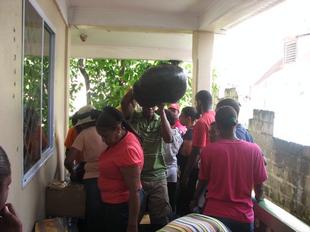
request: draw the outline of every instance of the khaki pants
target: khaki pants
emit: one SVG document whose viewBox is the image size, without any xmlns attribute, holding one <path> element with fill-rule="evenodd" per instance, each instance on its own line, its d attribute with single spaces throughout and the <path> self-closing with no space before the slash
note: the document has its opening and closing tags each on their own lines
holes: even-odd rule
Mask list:
<svg viewBox="0 0 310 232">
<path fill-rule="evenodd" d="M 145 196 L 141 205 L 141 210 L 140 215 L 142 219 L 142 217 L 147 209 L 148 212 L 150 216 L 151 224 L 158 225 L 164 225 L 168 223 L 168 216 L 171 212 L 171 208 L 169 202 L 168 192 L 167 187 L 167 183 L 166 179 L 162 179 L 164 180 L 154 181 L 142 181 L 142 184 Z"/>
</svg>

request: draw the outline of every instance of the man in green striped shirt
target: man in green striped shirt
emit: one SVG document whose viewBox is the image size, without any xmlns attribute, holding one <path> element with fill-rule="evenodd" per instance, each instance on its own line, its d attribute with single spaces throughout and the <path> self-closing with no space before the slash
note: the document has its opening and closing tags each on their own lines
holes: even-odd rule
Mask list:
<svg viewBox="0 0 310 232">
<path fill-rule="evenodd" d="M 144 202 L 142 204 L 142 215 L 146 206 L 146 201 L 151 223 L 154 229 L 160 228 L 169 222 L 167 217 L 171 210 L 169 203 L 166 178 L 166 167 L 163 156 L 163 142 L 168 143 L 172 143 L 172 135 L 170 126 L 165 114 L 163 105 L 159 105 L 159 116 L 155 114 L 155 108 L 142 108 L 142 112 L 135 112 L 135 102 L 133 96 L 132 91 L 129 91 L 122 100 L 122 112 L 141 137 L 144 154 L 144 166 L 141 175 L 142 184 L 145 194 Z"/>
</svg>

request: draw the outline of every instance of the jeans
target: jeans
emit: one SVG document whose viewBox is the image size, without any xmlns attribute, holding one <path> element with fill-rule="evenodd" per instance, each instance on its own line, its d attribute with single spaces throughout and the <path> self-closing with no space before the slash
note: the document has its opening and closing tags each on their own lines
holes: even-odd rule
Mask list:
<svg viewBox="0 0 310 232">
<path fill-rule="evenodd" d="M 227 218 L 217 217 L 213 217 L 219 220 L 233 232 L 254 232 L 254 222 L 250 223 L 246 223 L 233 220 Z"/>
</svg>

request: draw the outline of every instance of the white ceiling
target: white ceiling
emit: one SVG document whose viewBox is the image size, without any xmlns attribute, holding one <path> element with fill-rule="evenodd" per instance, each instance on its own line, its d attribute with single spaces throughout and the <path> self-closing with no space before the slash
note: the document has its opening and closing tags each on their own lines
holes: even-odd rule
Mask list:
<svg viewBox="0 0 310 232">
<path fill-rule="evenodd" d="M 110 58 L 135 59 L 150 59 L 155 60 L 159 59 L 164 60 L 174 59 L 191 61 L 192 52 L 192 33 L 177 33 L 157 32 L 135 31 L 124 31 L 108 30 L 103 28 L 84 26 L 80 26 L 77 28 L 72 26 L 71 33 L 71 55 L 74 57 Z M 87 34 L 87 39 L 83 42 L 80 38 L 81 33 Z"/>
<path fill-rule="evenodd" d="M 130 11 L 135 10 L 146 12 L 156 12 L 179 13 L 188 13 L 199 14 L 203 13 L 205 9 L 209 6 L 211 2 L 218 2 L 215 0 L 208 1 L 190 0 L 159 0 L 153 1 L 155 0 L 86 0 L 88 1 L 82 0 L 68 0 L 69 5 L 72 7 L 96 7 L 108 9 L 112 10 L 115 9 L 122 9 Z"/>
<path fill-rule="evenodd" d="M 86 53 L 87 49 L 93 51 L 92 54 L 98 50 L 106 51 L 101 56 L 121 47 L 128 49 L 128 57 L 137 49 L 142 48 L 141 53 L 156 54 L 156 49 L 164 49 L 168 53 L 175 53 L 177 57 L 187 59 L 191 54 L 192 39 L 191 35 L 193 31 L 206 31 L 218 33 L 222 33 L 234 25 L 284 0 L 56 0 L 57 3 L 65 19 L 72 29 L 72 53 L 76 52 L 75 56 L 79 56 Z M 88 35 L 87 41 L 83 43 L 79 37 L 82 32 Z M 177 55 L 177 51 L 182 51 L 178 54 Z M 154 57 L 150 54 L 149 58 Z M 147 48 L 152 50 L 145 50 Z"/>
<path fill-rule="evenodd" d="M 108 27 L 144 29 L 150 30 L 180 30 L 191 31 L 195 30 L 218 31 L 222 29 L 226 29 L 238 22 L 284 0 L 154 0 L 62 0 L 55 0 L 61 2 L 65 1 L 69 17 L 68 22 L 74 25 L 87 25 Z"/>
</svg>

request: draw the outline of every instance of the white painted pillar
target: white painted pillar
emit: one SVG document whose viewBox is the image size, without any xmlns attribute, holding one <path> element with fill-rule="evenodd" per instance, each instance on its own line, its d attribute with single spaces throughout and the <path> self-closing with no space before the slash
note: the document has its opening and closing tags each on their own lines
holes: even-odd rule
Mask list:
<svg viewBox="0 0 310 232">
<path fill-rule="evenodd" d="M 213 52 L 214 33 L 210 32 L 195 31 L 193 34 L 192 52 L 193 70 L 193 81 L 192 85 L 193 93 L 193 97 L 200 90 L 210 90 L 211 86 L 211 80 L 212 74 L 211 65 Z"/>
</svg>

